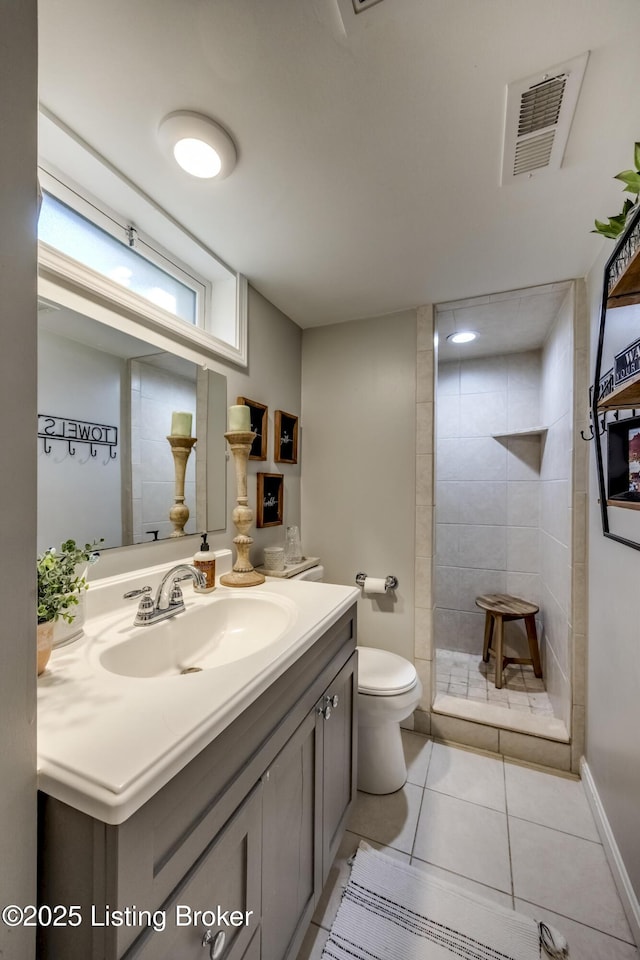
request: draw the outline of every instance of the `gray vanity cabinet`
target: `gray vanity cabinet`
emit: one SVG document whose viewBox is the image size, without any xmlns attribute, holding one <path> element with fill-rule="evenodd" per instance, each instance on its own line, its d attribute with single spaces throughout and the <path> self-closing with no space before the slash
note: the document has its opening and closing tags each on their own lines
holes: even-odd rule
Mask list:
<svg viewBox="0 0 640 960">
<path fill-rule="evenodd" d="M 38 960 L 209 960 L 211 945 L 203 947 L 204 924 L 177 923 L 179 906 L 181 921 L 188 917 L 187 910 L 230 910 L 248 913 L 246 925 L 212 925 L 211 936 L 225 934 L 219 960 L 295 960 L 338 847 L 355 794 L 357 671 L 355 605 L 185 768 L 124 823 L 112 827 L 42 793 L 40 797 L 39 903 L 79 904 L 85 921 L 79 928 L 40 929 Z M 95 926 L 89 922 L 92 903 L 101 911 L 107 903 L 113 912 L 135 905 L 140 910 L 161 911 L 167 924 L 162 932 L 139 926 Z"/>
<path fill-rule="evenodd" d="M 357 691 L 356 657 L 352 656 L 334 679 L 263 777 L 263 821 L 264 825 L 262 871 L 263 889 L 262 960 L 291 960 L 296 957 L 341 840 L 354 796 L 356 779 L 354 729 L 355 696 Z"/>
</svg>

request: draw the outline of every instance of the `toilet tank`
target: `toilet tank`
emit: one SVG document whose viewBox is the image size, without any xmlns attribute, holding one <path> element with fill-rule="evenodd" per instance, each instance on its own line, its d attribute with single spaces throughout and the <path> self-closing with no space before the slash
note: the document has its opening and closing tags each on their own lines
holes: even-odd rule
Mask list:
<svg viewBox="0 0 640 960">
<path fill-rule="evenodd" d="M 295 579 L 311 581 L 324 581 L 324 567 L 321 565 L 316 565 L 292 577 L 291 579 Z"/>
</svg>

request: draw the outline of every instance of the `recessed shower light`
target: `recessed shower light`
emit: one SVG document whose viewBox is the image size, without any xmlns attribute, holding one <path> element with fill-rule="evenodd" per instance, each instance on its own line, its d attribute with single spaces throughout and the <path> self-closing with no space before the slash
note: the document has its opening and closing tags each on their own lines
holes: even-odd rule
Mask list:
<svg viewBox="0 0 640 960">
<path fill-rule="evenodd" d="M 459 331 L 447 336 L 447 341 L 458 344 L 468 343 L 476 339 L 477 335 L 475 332 L 469 331 Z"/>
<path fill-rule="evenodd" d="M 229 135 L 218 123 L 207 117 L 194 112 L 184 111 L 177 111 L 164 118 L 160 124 L 158 131 L 159 141 L 165 152 L 175 160 L 181 168 L 191 175 L 202 179 L 222 179 L 229 175 L 235 166 L 237 156 L 235 145 Z"/>
</svg>

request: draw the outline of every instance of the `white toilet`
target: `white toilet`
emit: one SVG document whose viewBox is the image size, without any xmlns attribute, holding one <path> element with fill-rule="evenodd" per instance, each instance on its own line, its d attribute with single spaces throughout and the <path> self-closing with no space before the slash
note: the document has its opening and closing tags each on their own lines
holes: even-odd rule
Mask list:
<svg viewBox="0 0 640 960">
<path fill-rule="evenodd" d="M 410 716 L 422 697 L 422 687 L 413 663 L 393 653 L 365 646 L 358 646 L 358 789 L 373 794 L 387 794 L 398 790 L 406 783 L 407 773 L 400 730 L 400 722 Z M 297 575 L 295 579 L 323 581 L 325 568 L 319 565 Z"/>
</svg>

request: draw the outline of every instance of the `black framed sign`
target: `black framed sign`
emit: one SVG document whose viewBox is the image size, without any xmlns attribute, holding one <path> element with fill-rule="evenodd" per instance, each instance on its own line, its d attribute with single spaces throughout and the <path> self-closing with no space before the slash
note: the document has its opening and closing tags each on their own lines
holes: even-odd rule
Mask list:
<svg viewBox="0 0 640 960">
<path fill-rule="evenodd" d="M 274 417 L 275 434 L 274 443 L 274 458 L 276 462 L 296 464 L 298 460 L 298 417 L 276 409 Z"/>
<path fill-rule="evenodd" d="M 253 400 L 239 396 L 237 399 L 237 404 L 243 404 L 248 406 L 250 410 L 251 431 L 256 434 L 249 456 L 250 460 L 267 460 L 267 454 L 268 406 Z"/>
<path fill-rule="evenodd" d="M 279 525 L 283 524 L 283 482 L 284 478 L 282 474 L 257 473 L 257 518 L 256 523 L 258 528 Z"/>
</svg>

